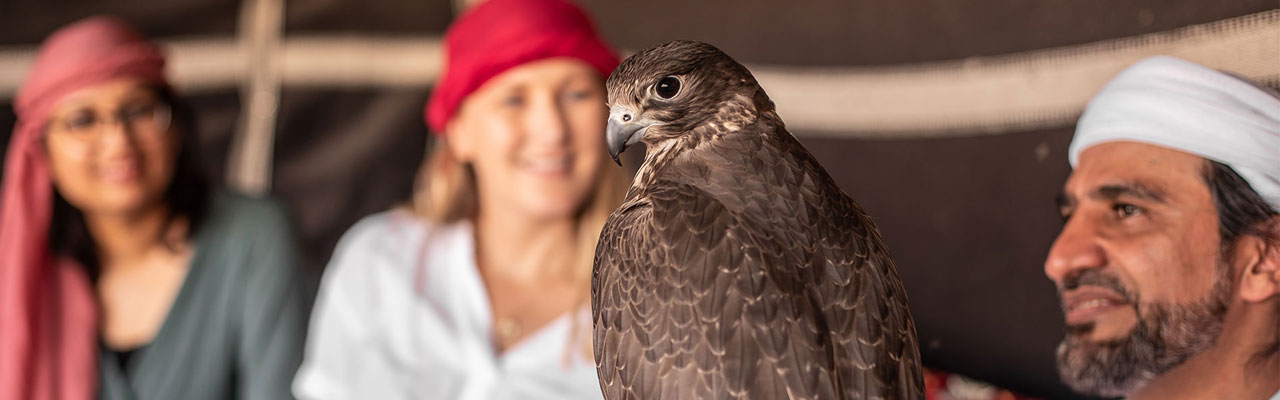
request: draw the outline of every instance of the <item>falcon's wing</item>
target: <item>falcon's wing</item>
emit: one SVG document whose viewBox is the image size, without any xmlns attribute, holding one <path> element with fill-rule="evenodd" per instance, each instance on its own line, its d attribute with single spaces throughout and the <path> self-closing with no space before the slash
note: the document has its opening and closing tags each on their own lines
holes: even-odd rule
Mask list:
<svg viewBox="0 0 1280 400">
<path fill-rule="evenodd" d="M 909 311 L 906 295 L 890 255 L 873 223 L 852 200 L 842 194 L 818 201 L 829 206 L 815 208 L 817 221 L 829 221 L 830 232 L 823 234 L 816 240 L 818 256 L 810 263 L 813 283 L 811 293 L 822 309 L 821 319 L 832 333 L 832 340 L 836 342 L 835 358 L 843 390 L 861 394 L 860 398 L 911 399 L 924 398 L 923 383 L 916 332 Z"/>
<path fill-rule="evenodd" d="M 811 154 L 790 134 L 778 126 L 780 134 L 768 136 L 751 157 L 773 159 L 762 163 L 767 171 L 760 175 L 765 178 L 774 177 L 775 195 L 784 199 L 772 202 L 777 207 L 760 213 L 771 217 L 758 225 L 780 250 L 769 263 L 781 282 L 789 280 L 780 276 L 794 276 L 789 291 L 808 293 L 821 312 L 812 319 L 818 329 L 828 331 L 834 344 L 835 375 L 844 398 L 923 399 L 923 378 L 915 329 L 908 307 L 906 293 L 889 252 L 873 222 L 853 200 L 841 190 Z"/>
<path fill-rule="evenodd" d="M 620 399 L 629 398 L 623 393 L 634 394 L 633 390 L 622 382 L 621 375 L 633 372 L 622 368 L 625 359 L 638 357 L 634 348 L 628 353 L 622 353 L 618 345 L 618 337 L 628 330 L 632 321 L 624 318 L 634 310 L 636 300 L 632 298 L 640 288 L 632 275 L 641 267 L 639 261 L 645 250 L 633 245 L 635 239 L 645 235 L 651 219 L 651 207 L 646 203 L 628 203 L 612 214 L 603 226 L 596 249 L 592 281 L 591 305 L 594 333 L 593 342 L 594 358 L 602 391 L 606 399 Z M 605 345 L 607 337 L 610 343 Z"/>
</svg>

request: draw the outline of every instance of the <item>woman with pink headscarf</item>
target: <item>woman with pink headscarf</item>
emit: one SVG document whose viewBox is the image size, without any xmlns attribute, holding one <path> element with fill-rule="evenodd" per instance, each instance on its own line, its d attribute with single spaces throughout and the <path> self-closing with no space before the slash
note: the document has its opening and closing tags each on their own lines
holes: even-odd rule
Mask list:
<svg viewBox="0 0 1280 400">
<path fill-rule="evenodd" d="M 211 191 L 197 172 L 193 112 L 178 99 L 164 78 L 164 57 L 160 49 L 119 20 L 96 16 L 55 31 L 42 45 L 14 103 L 18 121 L 6 153 L 0 216 L 0 399 L 288 399 L 288 382 L 298 363 L 307 309 L 294 261 L 292 236 L 280 209 L 268 201 Z"/>
</svg>

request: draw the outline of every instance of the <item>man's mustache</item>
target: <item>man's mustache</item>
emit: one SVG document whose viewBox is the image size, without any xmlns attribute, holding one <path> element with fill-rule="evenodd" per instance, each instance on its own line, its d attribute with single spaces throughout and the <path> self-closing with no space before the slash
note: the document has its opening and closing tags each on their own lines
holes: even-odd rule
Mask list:
<svg viewBox="0 0 1280 400">
<path fill-rule="evenodd" d="M 1106 274 L 1096 269 L 1089 269 L 1067 277 L 1058 289 L 1060 299 L 1066 291 L 1073 290 L 1083 286 L 1092 286 L 1099 287 L 1114 291 L 1123 297 L 1129 304 L 1137 304 L 1138 300 L 1117 278 Z"/>
<path fill-rule="evenodd" d="M 1095 286 L 1105 288 L 1123 296 L 1125 300 L 1131 303 L 1137 303 L 1137 299 L 1129 292 L 1129 288 L 1124 286 L 1118 279 L 1095 269 L 1087 269 L 1087 271 L 1074 274 L 1062 281 L 1062 286 L 1057 289 L 1057 295 L 1061 296 L 1062 292 L 1073 290 L 1082 286 Z"/>
<path fill-rule="evenodd" d="M 1103 273 L 1095 269 L 1089 269 L 1067 277 L 1058 291 L 1060 301 L 1063 313 L 1067 314 L 1067 305 L 1062 300 L 1065 292 L 1085 286 L 1092 286 L 1107 289 L 1115 292 L 1121 296 L 1132 306 L 1137 310 L 1137 299 L 1117 278 Z M 1095 322 L 1088 322 L 1083 324 L 1071 325 L 1066 326 L 1067 337 L 1086 335 L 1093 330 Z"/>
</svg>

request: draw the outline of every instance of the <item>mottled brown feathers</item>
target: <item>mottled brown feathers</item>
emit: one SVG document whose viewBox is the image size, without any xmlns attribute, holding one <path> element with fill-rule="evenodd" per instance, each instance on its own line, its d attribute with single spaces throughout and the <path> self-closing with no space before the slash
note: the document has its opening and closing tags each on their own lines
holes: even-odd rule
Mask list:
<svg viewBox="0 0 1280 400">
<path fill-rule="evenodd" d="M 625 102 L 662 123 L 643 136 L 649 152 L 622 206 L 607 220 L 597 248 L 592 283 L 595 358 L 602 389 L 607 399 L 923 399 L 923 387 L 916 336 L 904 291 L 892 259 L 872 221 L 835 183 L 811 155 L 785 129 L 767 96 L 746 69 L 712 46 L 695 42 L 672 42 L 639 53 L 623 62 L 608 80 L 610 103 Z M 648 86 L 666 76 L 680 76 L 685 92 L 668 101 L 653 98 Z"/>
</svg>

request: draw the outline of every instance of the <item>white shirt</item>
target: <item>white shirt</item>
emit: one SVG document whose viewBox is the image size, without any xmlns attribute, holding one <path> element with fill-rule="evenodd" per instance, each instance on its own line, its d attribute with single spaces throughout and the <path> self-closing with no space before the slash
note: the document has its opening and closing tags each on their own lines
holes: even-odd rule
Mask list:
<svg viewBox="0 0 1280 400">
<path fill-rule="evenodd" d="M 587 308 L 561 316 L 500 355 L 494 347 L 489 299 L 474 260 L 474 240 L 470 224 L 435 227 L 403 211 L 389 211 L 365 218 L 348 231 L 339 244 L 324 276 L 313 314 L 304 361 L 293 384 L 293 393 L 300 399 L 602 399 L 594 364 L 581 340 L 590 340 L 590 314 Z"/>
</svg>

